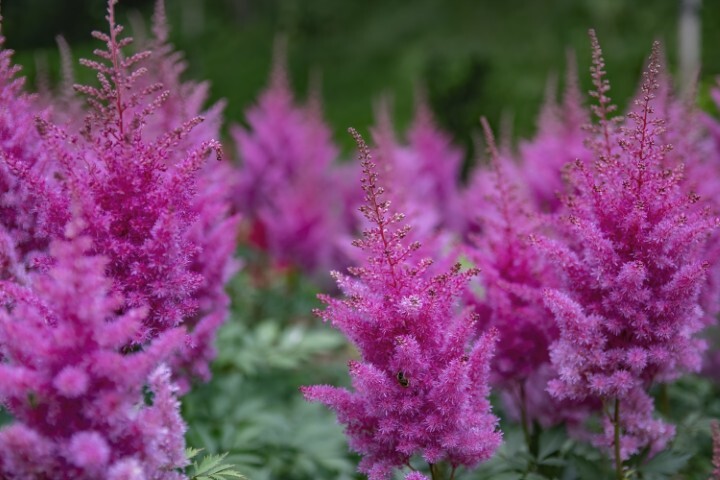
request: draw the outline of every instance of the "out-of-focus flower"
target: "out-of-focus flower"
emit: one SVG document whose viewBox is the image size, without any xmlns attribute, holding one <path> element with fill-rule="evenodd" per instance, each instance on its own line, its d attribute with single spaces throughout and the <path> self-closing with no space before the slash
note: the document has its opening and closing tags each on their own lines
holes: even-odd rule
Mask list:
<svg viewBox="0 0 720 480">
<path fill-rule="evenodd" d="M 29 275 L 29 288 L 7 281 L 0 286 L 4 306 L 0 313 L 0 342 L 3 346 L 4 360 L 0 368 L 0 396 L 16 421 L 0 431 L 0 477 L 11 479 L 85 479 L 110 478 L 130 462 L 136 467 L 137 478 L 172 480 L 184 478 L 177 470 L 187 464 L 184 452 L 185 425 L 181 418 L 169 370 L 163 365 L 183 346 L 184 335 L 181 329 L 173 329 L 158 335 L 152 342 L 135 352 L 128 352 L 127 347 L 142 328 L 148 308 L 123 309 L 124 299 L 114 291 L 113 280 L 106 276 L 107 259 L 89 254 L 91 243 L 87 236 L 67 241 L 54 241 L 49 248 L 55 264 L 48 272 Z M 146 393 L 151 395 L 152 401 L 145 400 Z"/>
</svg>

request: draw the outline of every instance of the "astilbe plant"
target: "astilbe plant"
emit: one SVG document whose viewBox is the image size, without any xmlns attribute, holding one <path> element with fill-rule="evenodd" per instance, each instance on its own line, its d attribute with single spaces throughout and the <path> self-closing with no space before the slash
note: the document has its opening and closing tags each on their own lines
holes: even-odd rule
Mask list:
<svg viewBox="0 0 720 480">
<path fill-rule="evenodd" d="M 336 412 L 339 422 L 345 426 L 351 448 L 363 456 L 358 469 L 372 480 L 390 479 L 393 469 L 406 467 L 413 470 L 406 478 L 413 479 L 427 478 L 411 464 L 416 453 L 429 463 L 432 478 L 441 478 L 440 462 L 446 462 L 452 467 L 452 479 L 458 466 L 473 467 L 492 456 L 501 441 L 501 434 L 487 398 L 489 369 L 496 333 L 492 332 L 476 337 L 474 316 L 467 310 L 458 311 L 458 300 L 475 270 L 461 272 L 459 264 L 444 274 L 430 276 L 427 270 L 432 261 L 417 258 L 418 244 L 407 242 L 408 226 L 401 226 L 403 215 L 391 213 L 368 149 L 356 131 L 350 130 L 360 146 L 365 202 L 361 210 L 371 226 L 355 244 L 367 252 L 367 260 L 362 266 L 350 268 L 351 277 L 333 272 L 345 298 L 339 299 L 321 296 L 328 307 L 317 315 L 344 333 L 359 350 L 362 360 L 349 362 L 353 390 L 324 385 L 303 387 L 302 391 L 308 400 L 324 403 Z"/>
<path fill-rule="evenodd" d="M 100 88 L 78 84 L 75 88 L 87 97 L 91 109 L 80 132 L 69 132 L 48 122 L 38 121 L 44 144 L 55 158 L 65 191 L 71 202 L 73 211 L 82 222 L 82 233 L 93 240 L 92 250 L 109 258 L 107 269 L 116 289 L 125 296 L 125 308 L 148 307 L 148 312 L 134 342 L 141 345 L 161 332 L 181 325 L 198 315 L 200 304 L 198 293 L 211 279 L 204 268 L 193 266 L 202 247 L 195 242 L 199 211 L 205 215 L 224 214 L 224 210 L 211 207 L 207 213 L 197 203 L 198 176 L 208 154 L 214 150 L 220 156 L 220 144 L 215 140 L 206 140 L 187 152 L 184 141 L 194 127 L 202 122 L 202 117 L 192 118 L 150 140 L 144 138 L 146 122 L 172 94 L 157 83 L 142 87 L 138 82 L 148 69 L 138 65 L 152 56 L 148 50 L 125 57 L 121 50 L 132 42 L 130 38 L 119 38 L 123 28 L 115 23 L 114 8 L 116 1 L 110 0 L 108 6 L 109 33 L 94 32 L 93 36 L 105 43 L 105 48 L 94 51 L 101 61 L 81 60 L 82 64 L 96 70 Z M 226 260 L 229 240 L 222 239 L 214 253 Z M 195 371 L 206 373 L 206 355 L 200 355 Z M 209 268 L 211 276 L 217 274 L 214 261 Z M 211 225 L 219 225 L 222 219 L 212 219 Z"/>
<path fill-rule="evenodd" d="M 585 161 L 591 160 L 591 150 L 585 146 L 586 135 L 583 128 L 588 122 L 588 115 L 582 105 L 582 97 L 579 90 L 575 62 L 572 56 L 568 54 L 568 62 L 564 94 L 560 104 L 556 101 L 555 82 L 549 81 L 545 102 L 538 119 L 538 131 L 534 138 L 521 143 L 519 148 L 520 166 L 519 173 L 537 207 L 542 211 L 554 212 L 561 206 L 561 194 L 565 191 L 561 171 L 566 164 L 579 158 Z"/>
<path fill-rule="evenodd" d="M 384 99 L 378 105 L 375 125 L 371 130 L 387 192 L 396 204 L 396 209 L 413 218 L 413 228 L 408 234 L 408 241 L 418 241 L 420 246 L 416 256 L 433 258 L 434 262 L 429 268 L 432 273 L 444 272 L 456 262 L 460 237 L 465 233 L 466 217 L 463 213 L 464 202 L 458 186 L 463 153 L 452 145 L 449 136 L 439 129 L 425 100 L 418 96 L 414 118 L 404 140 L 397 137 L 393 123 L 390 100 Z M 364 262 L 368 252 L 354 249 L 346 254 L 356 263 Z M 361 217 L 358 222 L 364 229 L 370 225 L 366 218 Z"/>
<path fill-rule="evenodd" d="M 672 111 L 684 127 L 673 140 L 681 144 L 681 151 L 689 151 L 695 161 L 687 167 L 689 186 L 697 192 L 701 200 L 715 215 L 720 215 L 720 121 L 707 114 L 702 113 L 688 101 L 683 102 L 674 102 Z M 720 231 L 716 230 L 709 244 L 709 255 L 711 263 L 708 273 L 708 281 L 701 295 L 702 303 L 708 324 L 718 328 L 717 315 L 720 309 Z M 714 342 L 709 350 L 704 371 L 717 381 L 720 381 L 720 347 Z M 720 81 L 710 93 L 716 107 L 720 107 Z"/>
<path fill-rule="evenodd" d="M 89 479 L 106 478 L 110 480 L 146 479 L 168 480 L 185 478 L 176 470 L 185 466 L 184 443 L 185 426 L 181 418 L 169 370 L 164 364 L 184 344 L 182 329 L 174 329 L 161 334 L 141 350 L 130 352 L 126 348 L 136 337 L 148 312 L 146 307 L 123 310 L 124 300 L 115 290 L 113 280 L 105 275 L 109 259 L 89 254 L 91 242 L 86 236 L 65 241 L 56 239 L 49 248 L 55 264 L 48 272 L 31 274 L 28 287 L 7 281 L 0 284 L 3 307 L 0 311 L 0 339 L 4 361 L 0 366 L 0 396 L 16 421 L 0 430 L 0 477 L 12 480 Z M 144 400 L 147 393 L 153 396 L 151 403 Z"/>
<path fill-rule="evenodd" d="M 415 113 L 404 142 L 394 136 L 389 104 L 385 102 L 381 104 L 376 127 L 373 131 L 373 137 L 378 146 L 378 152 L 385 168 L 388 188 L 407 213 L 417 219 L 414 228 L 432 235 L 441 229 L 463 235 L 465 229 L 462 200 L 459 186 L 463 155 L 462 151 L 453 145 L 450 137 L 438 127 L 426 100 L 418 92 L 415 104 Z"/>
<path fill-rule="evenodd" d="M 667 167 L 663 161 L 669 147 L 660 143 L 665 120 L 654 116 L 653 102 L 657 88 L 658 47 L 656 43 L 642 83 L 641 96 L 623 124 L 609 118 L 611 107 L 602 54 L 595 35 L 591 32 L 593 51 L 592 78 L 595 89 L 591 94 L 598 100 L 593 109 L 598 121 L 590 141 L 596 155 L 592 163 L 577 160 L 567 172 L 571 190 L 564 200 L 557 225 L 561 240 L 539 239 L 540 243 L 554 263 L 563 269 L 561 288 L 546 290 L 545 303 L 554 313 L 560 332 L 559 339 L 550 346 L 550 358 L 559 376 L 548 384 L 549 392 L 558 399 L 596 399 L 603 402 L 603 434 L 596 436 L 596 443 L 607 448 L 615 459 L 618 478 L 622 477 L 622 461 L 646 447 L 651 454 L 662 449 L 673 435 L 674 428 L 653 417 L 654 407 L 648 390 L 652 384 L 670 381 L 699 368 L 704 342 L 693 337 L 703 326 L 699 297 L 708 264 L 706 260 L 706 242 L 716 223 L 697 202 L 697 197 L 682 189 L 682 165 Z"/>
<path fill-rule="evenodd" d="M 260 96 L 257 104 L 247 112 L 248 129 L 236 127 L 232 130 L 241 163 L 239 183 L 235 202 L 251 224 L 251 241 L 267 251 L 276 266 L 297 268 L 304 272 L 312 274 L 342 265 L 344 261 L 335 240 L 342 236 L 345 223 L 340 219 L 342 198 L 335 186 L 336 180 L 332 164 L 338 153 L 331 139 L 331 132 L 323 120 L 319 103 L 314 101 L 302 106 L 295 103 L 286 72 L 284 50 L 279 42 L 269 86 Z"/>
<path fill-rule="evenodd" d="M 189 261 L 190 270 L 201 277 L 201 283 L 193 295 L 199 309 L 194 315 L 184 320 L 184 325 L 191 330 L 189 347 L 183 352 L 183 356 L 176 368 L 184 368 L 192 375 L 207 380 L 210 375 L 208 364 L 217 354 L 213 345 L 217 330 L 227 318 L 230 301 L 224 287 L 239 265 L 233 258 L 240 219 L 239 214 L 233 214 L 232 200 L 237 186 L 237 170 L 228 162 L 207 162 L 197 171 L 195 193 L 189 205 L 195 217 L 186 234 L 187 239 L 197 248 Z M 143 129 L 144 138 L 156 139 L 175 129 L 178 123 L 201 118 L 202 122 L 187 133 L 169 153 L 168 164 L 177 164 L 183 161 L 187 152 L 201 148 L 207 138 L 219 138 L 224 102 L 218 102 L 203 112 L 203 106 L 208 99 L 208 82 L 198 83 L 183 81 L 181 77 L 187 67 L 181 52 L 175 51 L 169 40 L 169 30 L 163 0 L 158 0 L 153 18 L 152 39 L 149 44 L 152 66 L 139 80 L 144 87 L 158 83 L 175 94 L 168 97 L 148 119 Z"/>
<path fill-rule="evenodd" d="M 0 278 L 23 281 L 28 268 L 38 263 L 39 257 L 43 256 L 50 240 L 60 234 L 69 216 L 68 202 L 56 180 L 52 176 L 52 160 L 43 146 L 35 125 L 35 117 L 47 118 L 48 111 L 39 105 L 36 98 L 24 92 L 25 78 L 18 75 L 20 69 L 12 63 L 12 51 L 4 48 L 4 37 L 0 37 Z"/>
<path fill-rule="evenodd" d="M 498 331 L 498 340 L 492 365 L 491 382 L 502 392 L 507 409 L 518 415 L 528 442 L 532 425 L 537 422 L 546 427 L 565 421 L 580 421 L 584 416 L 581 408 L 555 401 L 544 391 L 546 382 L 553 374 L 548 351 L 549 345 L 559 337 L 553 314 L 543 306 L 543 289 L 558 285 L 556 275 L 532 241 L 532 237 L 540 233 L 542 217 L 533 207 L 532 201 L 509 174 L 513 170 L 512 160 L 498 151 L 487 121 L 483 117 L 482 121 L 490 155 L 490 168 L 477 171 L 475 185 L 485 186 L 484 191 L 472 193 L 476 202 L 468 207 L 478 214 L 481 233 L 474 235 L 472 245 L 468 250 L 468 256 L 480 270 L 478 290 L 471 298 L 478 315 L 478 327 L 481 331 L 492 327 Z"/>
</svg>

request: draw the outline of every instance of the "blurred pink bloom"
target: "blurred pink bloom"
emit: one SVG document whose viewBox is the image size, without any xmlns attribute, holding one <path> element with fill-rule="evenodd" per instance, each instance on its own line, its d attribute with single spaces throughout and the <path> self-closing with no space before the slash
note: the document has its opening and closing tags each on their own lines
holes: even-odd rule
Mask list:
<svg viewBox="0 0 720 480">
<path fill-rule="evenodd" d="M 30 274 L 30 287 L 23 287 L 11 282 L 1 283 L 0 290 L 5 307 L 0 312 L 0 339 L 5 357 L 0 369 L 0 396 L 16 421 L 0 430 L 0 478 L 98 480 L 127 462 L 135 462 L 139 478 L 170 480 L 184 478 L 175 470 L 188 464 L 184 454 L 185 425 L 181 418 L 169 371 L 164 365 L 183 344 L 182 329 L 172 329 L 159 335 L 141 350 L 128 353 L 127 346 L 143 326 L 148 308 L 123 309 L 123 298 L 114 292 L 113 281 L 105 275 L 108 260 L 87 253 L 91 244 L 87 236 L 69 241 L 54 241 L 49 248 L 56 264 L 47 272 Z M 153 395 L 151 404 L 145 401 L 143 389 L 146 385 Z"/>
</svg>

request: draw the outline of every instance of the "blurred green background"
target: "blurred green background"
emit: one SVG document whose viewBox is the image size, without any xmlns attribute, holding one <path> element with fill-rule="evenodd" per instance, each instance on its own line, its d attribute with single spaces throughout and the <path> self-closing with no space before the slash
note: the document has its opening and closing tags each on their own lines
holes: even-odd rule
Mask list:
<svg viewBox="0 0 720 480">
<path fill-rule="evenodd" d="M 312 74 L 320 74 L 327 117 L 345 148 L 351 148 L 350 138 L 342 133 L 349 125 L 363 130 L 372 123 L 374 102 L 383 94 L 392 94 L 399 129 L 411 119 L 414 90 L 418 85 L 426 89 L 440 121 L 462 144 L 471 145 L 479 115 L 485 115 L 497 126 L 503 117 L 516 137 L 532 134 L 548 76 L 556 74 L 562 82 L 568 48 L 577 55 L 582 88 L 588 87 L 589 46 L 587 28 L 596 28 L 604 49 L 615 100 L 622 106 L 632 94 L 652 41 L 659 38 L 665 46 L 672 72 L 676 71 L 679 0 L 413 0 L 166 0 L 175 45 L 186 52 L 192 78 L 211 80 L 213 98 L 228 98 L 227 118 L 242 123 L 243 113 L 265 84 L 270 65 L 274 38 L 281 32 L 288 38 L 290 69 L 296 91 L 303 97 Z M 33 82 L 38 65 L 57 77 L 58 57 L 54 37 L 62 33 L 71 44 L 76 57 L 89 55 L 93 45 L 88 30 L 105 26 L 103 0 L 4 0 L 2 6 L 5 19 L 3 27 L 8 45 L 18 51 L 18 59 Z M 702 93 L 720 71 L 720 56 L 714 51 L 720 43 L 720 1 L 707 0 L 702 5 Z M 127 24 L 127 14 L 137 12 L 148 21 L 154 0 L 121 0 L 120 20 Z"/>
</svg>

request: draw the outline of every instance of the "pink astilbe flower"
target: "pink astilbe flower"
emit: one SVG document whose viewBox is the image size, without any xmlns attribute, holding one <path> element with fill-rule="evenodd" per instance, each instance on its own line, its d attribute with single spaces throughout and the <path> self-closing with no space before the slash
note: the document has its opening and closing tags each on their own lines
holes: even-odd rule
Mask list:
<svg viewBox="0 0 720 480">
<path fill-rule="evenodd" d="M 189 261 L 190 270 L 202 277 L 202 282 L 193 295 L 199 309 L 192 317 L 185 319 L 184 325 L 191 330 L 189 344 L 176 368 L 184 368 L 192 375 L 207 380 L 210 375 L 208 364 L 215 356 L 214 340 L 217 330 L 228 317 L 229 298 L 223 287 L 240 266 L 233 258 L 240 216 L 232 213 L 232 203 L 238 179 L 237 171 L 229 162 L 206 162 L 197 172 L 197 192 L 189 205 L 196 218 L 185 235 L 196 249 Z M 173 131 L 179 123 L 201 118 L 202 122 L 187 133 L 170 153 L 169 164 L 182 163 L 187 152 L 201 148 L 207 138 L 219 138 L 224 102 L 219 102 L 203 112 L 203 107 L 208 98 L 209 84 L 182 81 L 181 77 L 187 67 L 181 52 L 175 51 L 169 40 L 169 32 L 163 0 L 158 0 L 153 18 L 153 38 L 150 43 L 152 68 L 138 80 L 144 85 L 162 84 L 165 89 L 174 92 L 148 119 L 143 129 L 143 137 L 155 139 L 162 137 L 165 132 Z"/>
<path fill-rule="evenodd" d="M 408 152 L 414 159 L 402 165 L 397 165 L 396 175 L 404 177 L 408 195 L 412 194 L 417 202 L 422 204 L 425 209 L 437 209 L 438 223 L 440 228 L 447 229 L 457 234 L 462 234 L 465 230 L 462 199 L 459 185 L 463 160 L 463 152 L 453 144 L 451 138 L 437 126 L 429 106 L 425 100 L 417 99 L 415 116 L 407 134 L 407 146 Z"/>
<path fill-rule="evenodd" d="M 695 161 L 688 168 L 688 174 L 690 185 L 698 194 L 701 201 L 708 205 L 712 212 L 716 214 L 720 212 L 720 121 L 710 116 L 697 111 L 692 105 L 683 105 L 691 112 L 684 116 L 685 135 L 679 134 L 679 141 L 685 141 L 684 145 L 688 145 L 696 155 L 692 157 Z M 708 281 L 701 295 L 703 307 L 705 311 L 708 324 L 713 324 L 717 327 L 717 317 L 720 310 L 720 232 L 716 230 L 709 244 L 709 255 L 711 264 L 708 273 Z M 720 350 L 717 344 L 712 344 L 704 369 L 706 374 L 720 382 Z M 718 108 L 720 108 L 720 80 L 717 86 L 711 90 L 711 96 Z M 697 127 L 697 120 L 701 120 L 709 133 L 698 139 L 698 135 L 705 133 Z"/>
<path fill-rule="evenodd" d="M 377 154 L 380 159 L 383 174 L 386 179 L 385 186 L 390 196 L 397 204 L 397 210 L 413 218 L 413 229 L 408 232 L 408 242 L 419 241 L 420 247 L 414 256 L 433 258 L 434 262 L 430 269 L 433 274 L 447 271 L 457 260 L 459 237 L 465 233 L 466 217 L 463 213 L 463 203 L 459 188 L 459 179 L 462 153 L 450 143 L 449 138 L 437 128 L 428 107 L 422 100 L 418 100 L 414 120 L 407 135 L 407 141 L 398 140 L 394 132 L 390 101 L 381 101 L 378 108 L 376 124 L 372 131 L 373 139 L 377 146 Z M 364 263 L 368 253 L 355 249 L 347 255 L 356 263 Z M 359 222 L 363 229 L 373 226 L 366 218 L 361 218 Z"/>
<path fill-rule="evenodd" d="M 532 203 L 510 179 L 509 173 L 512 169 L 511 160 L 499 154 L 488 124 L 483 117 L 482 121 L 491 157 L 491 169 L 477 174 L 486 176 L 486 191 L 474 193 L 475 198 L 482 194 L 484 198 L 470 208 L 478 214 L 482 233 L 474 236 L 474 244 L 467 254 L 479 268 L 480 292 L 471 299 L 478 314 L 478 329 L 485 330 L 492 327 L 498 331 L 499 337 L 492 365 L 492 382 L 503 391 L 505 399 L 513 412 L 517 412 L 527 427 L 535 420 L 547 426 L 567 418 L 577 421 L 579 412 L 567 405 L 561 407 L 544 392 L 550 366 L 548 347 L 559 335 L 552 313 L 543 306 L 543 289 L 557 285 L 555 272 L 546 263 L 540 251 L 531 242 L 532 236 L 540 232 L 541 217 L 532 209 Z"/>
<path fill-rule="evenodd" d="M 335 184 L 332 165 L 339 152 L 331 140 L 331 131 L 322 119 L 321 110 L 317 103 L 304 106 L 296 106 L 287 78 L 284 53 L 276 53 L 269 87 L 261 94 L 257 104 L 247 112 L 248 130 L 237 126 L 232 131 L 242 165 L 236 199 L 239 210 L 246 214 L 252 228 L 251 237 L 257 245 L 266 250 L 277 265 L 297 267 L 308 273 L 320 272 L 344 262 L 333 239 L 342 235 L 344 223 L 341 219 L 341 198 Z"/>
<path fill-rule="evenodd" d="M 0 284 L 4 307 L 0 312 L 0 342 L 5 359 L 0 368 L 0 397 L 16 421 L 0 430 L 0 477 L 10 479 L 73 479 L 124 478 L 110 474 L 131 461 L 137 469 L 135 478 L 170 480 L 185 478 L 176 470 L 188 464 L 184 454 L 184 426 L 165 362 L 184 344 L 182 329 L 174 329 L 161 334 L 141 350 L 130 353 L 126 348 L 142 327 L 148 308 L 130 309 L 118 314 L 125 302 L 114 290 L 113 281 L 104 274 L 109 261 L 102 257 L 87 255 L 91 241 L 85 237 L 69 241 L 54 241 L 49 248 L 56 264 L 47 272 L 31 274 L 29 288 L 8 281 Z M 146 384 L 153 395 L 152 405 L 145 402 L 143 388 Z"/>
<path fill-rule="evenodd" d="M 52 177 L 53 165 L 48 153 L 43 147 L 36 125 L 36 117 L 46 118 L 48 113 L 38 105 L 37 99 L 23 91 L 24 78 L 17 76 L 20 68 L 12 64 L 12 51 L 4 49 L 4 37 L 0 36 L 0 279 L 12 278 L 23 281 L 27 267 L 34 265 L 33 258 L 44 254 L 50 240 L 60 234 L 69 216 L 67 200 L 62 194 L 57 181 Z"/>
<path fill-rule="evenodd" d="M 572 190 L 565 200 L 558 225 L 562 241 L 540 240 L 551 260 L 563 270 L 563 285 L 558 289 L 547 289 L 545 303 L 555 316 L 561 336 L 550 348 L 551 361 L 559 376 L 548 385 L 550 393 L 558 399 L 597 399 L 605 403 L 604 435 L 597 438 L 597 443 L 615 451 L 623 460 L 647 446 L 652 453 L 661 450 L 674 433 L 673 427 L 653 418 L 653 401 L 646 391 L 653 383 L 670 381 L 699 368 L 704 342 L 693 337 L 703 326 L 699 295 L 705 280 L 707 241 L 716 224 L 696 202 L 696 197 L 683 190 L 682 165 L 668 169 L 664 156 L 670 148 L 660 143 L 664 120 L 653 116 L 658 70 L 658 44 L 654 45 L 650 62 L 644 75 L 638 108 L 628 114 L 628 122 L 619 126 L 607 117 L 611 109 L 601 50 L 592 31 L 593 49 L 592 77 L 598 104 L 592 108 L 599 120 L 592 138 L 595 160 L 590 164 L 579 160 L 567 171 Z M 620 428 L 621 442 L 615 446 L 614 428 Z"/>
<path fill-rule="evenodd" d="M 146 139 L 145 126 L 172 94 L 157 83 L 142 87 L 140 80 L 149 71 L 140 65 L 152 56 L 148 50 L 125 57 L 121 50 L 132 42 L 130 38 L 119 38 L 123 28 L 115 23 L 114 12 L 115 0 L 109 0 L 108 7 L 109 34 L 94 31 L 93 36 L 105 43 L 105 49 L 94 51 L 100 60 L 81 60 L 82 64 L 98 71 L 99 87 L 79 85 L 75 88 L 86 96 L 92 108 L 85 121 L 85 126 L 78 135 L 46 122 L 40 122 L 45 144 L 56 158 L 67 194 L 80 221 L 75 223 L 80 233 L 93 239 L 92 252 L 108 257 L 107 270 L 116 290 L 124 295 L 126 308 L 146 307 L 148 312 L 134 342 L 140 345 L 162 332 L 181 325 L 196 326 L 201 315 L 218 315 L 223 318 L 227 300 L 218 292 L 227 275 L 226 267 L 232 246 L 232 222 L 225 222 L 227 207 L 197 195 L 200 173 L 210 152 L 221 153 L 217 140 L 185 143 L 193 128 L 202 122 L 202 117 L 191 118 L 172 130 L 151 135 L 153 139 Z M 202 350 L 199 355 L 186 351 L 186 357 L 196 359 L 199 363 L 191 368 L 195 373 L 207 374 L 208 351 Z M 213 251 L 207 267 L 200 265 L 198 258 L 206 247 Z M 207 330 L 214 331 L 219 319 L 213 317 Z M 200 238 L 199 228 L 204 228 L 206 237 Z"/>
<path fill-rule="evenodd" d="M 561 104 L 556 103 L 555 82 L 549 82 L 547 96 L 538 119 L 538 132 L 532 140 L 521 143 L 519 148 L 520 164 L 520 173 L 535 203 L 542 211 L 555 212 L 561 205 L 560 196 L 565 190 L 563 181 L 562 170 L 565 165 L 577 159 L 589 162 L 593 154 L 585 145 L 586 135 L 582 128 L 588 123 L 588 116 L 582 105 L 582 98 L 579 89 L 574 58 L 569 54 L 564 96 Z"/>
<path fill-rule="evenodd" d="M 457 311 L 457 301 L 474 271 L 460 272 L 459 264 L 447 273 L 435 276 L 428 275 L 429 260 L 414 261 L 418 244 L 406 242 L 409 227 L 400 225 L 403 215 L 390 213 L 389 202 L 382 199 L 383 189 L 378 186 L 378 177 L 368 149 L 356 131 L 350 130 L 360 146 L 365 203 L 361 210 L 371 225 L 355 243 L 368 254 L 365 265 L 351 269 L 352 277 L 334 273 L 345 299 L 321 297 L 328 307 L 318 315 L 345 334 L 359 350 L 362 360 L 350 362 L 353 391 L 325 385 L 305 387 L 301 390 L 307 399 L 324 403 L 336 412 L 340 423 L 344 424 L 351 448 L 363 456 L 358 470 L 368 474 L 371 480 L 387 480 L 394 469 L 409 465 L 413 455 L 419 454 L 430 464 L 445 461 L 454 467 L 471 467 L 489 458 L 500 444 L 501 434 L 487 398 L 489 366 L 496 334 L 492 332 L 476 339 L 474 319 L 469 310 Z M 409 478 L 424 478 L 415 472 Z"/>
</svg>

